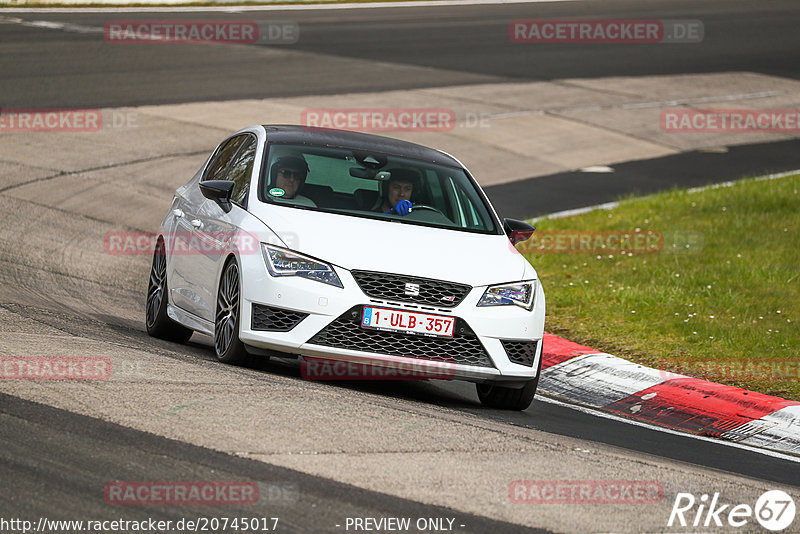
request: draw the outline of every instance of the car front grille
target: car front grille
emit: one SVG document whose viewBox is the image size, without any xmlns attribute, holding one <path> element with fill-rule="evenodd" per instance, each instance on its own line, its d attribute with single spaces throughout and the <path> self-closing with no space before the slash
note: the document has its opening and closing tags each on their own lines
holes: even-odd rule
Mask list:
<svg viewBox="0 0 800 534">
<path fill-rule="evenodd" d="M 275 307 L 267 306 L 259 304 L 253 304 L 252 308 L 251 329 L 261 331 L 290 331 L 309 315 L 308 314 Z"/>
<path fill-rule="evenodd" d="M 362 306 L 355 306 L 340 316 L 310 339 L 308 343 L 357 351 L 428 360 L 446 361 L 451 363 L 485 367 L 494 367 L 485 349 L 469 326 L 461 319 L 455 317 L 454 338 L 430 337 L 365 328 L 360 326 Z"/>
<path fill-rule="evenodd" d="M 444 307 L 453 307 L 459 304 L 466 296 L 472 288 L 468 285 L 450 282 L 389 273 L 353 270 L 352 274 L 362 291 L 368 296 L 373 298 L 416 303 Z M 418 286 L 418 295 L 408 294 L 407 284 Z"/>
<path fill-rule="evenodd" d="M 536 356 L 538 341 L 519 341 L 501 340 L 501 343 L 505 350 L 511 362 L 527 366 L 532 367 Z"/>
</svg>

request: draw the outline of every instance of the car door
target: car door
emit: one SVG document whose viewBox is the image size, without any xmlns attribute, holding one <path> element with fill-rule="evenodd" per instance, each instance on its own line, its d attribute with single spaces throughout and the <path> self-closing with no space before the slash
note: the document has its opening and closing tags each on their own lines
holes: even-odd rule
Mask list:
<svg viewBox="0 0 800 534">
<path fill-rule="evenodd" d="M 197 181 L 185 190 L 178 213 L 174 213 L 176 219 L 170 281 L 173 304 L 197 316 L 207 320 L 213 320 L 214 300 L 213 296 L 214 288 L 209 291 L 208 284 L 215 285 L 208 275 L 209 264 L 214 262 L 214 250 L 208 236 L 213 236 L 214 228 L 209 228 L 204 220 L 208 218 L 206 214 L 208 200 L 201 194 Z M 228 139 L 218 147 L 201 177 L 201 181 L 224 179 L 239 149 L 248 138 L 245 133 Z"/>
<path fill-rule="evenodd" d="M 232 159 L 225 176 L 213 178 L 235 182 L 231 197 L 233 209 L 226 213 L 214 200 L 204 199 L 194 218 L 200 223 L 192 228 L 198 239 L 192 241 L 200 244 L 201 249 L 197 251 L 194 271 L 202 283 L 198 285 L 196 292 L 203 306 L 199 314 L 204 319 L 213 320 L 216 312 L 216 278 L 231 247 L 231 241 L 236 239 L 239 230 L 238 223 L 246 207 L 246 200 L 255 159 L 257 140 L 254 135 L 247 135 Z"/>
</svg>

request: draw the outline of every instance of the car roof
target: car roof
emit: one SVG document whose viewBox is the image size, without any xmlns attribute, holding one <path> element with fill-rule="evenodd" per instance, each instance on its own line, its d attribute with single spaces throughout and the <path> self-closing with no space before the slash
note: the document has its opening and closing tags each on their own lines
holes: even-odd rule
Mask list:
<svg viewBox="0 0 800 534">
<path fill-rule="evenodd" d="M 442 164 L 462 168 L 461 163 L 451 156 L 443 152 L 417 144 L 376 135 L 343 130 L 291 125 L 263 125 L 267 133 L 268 141 L 272 142 L 301 145 L 324 146 L 381 152 L 387 154 L 411 158 L 431 163 Z"/>
</svg>

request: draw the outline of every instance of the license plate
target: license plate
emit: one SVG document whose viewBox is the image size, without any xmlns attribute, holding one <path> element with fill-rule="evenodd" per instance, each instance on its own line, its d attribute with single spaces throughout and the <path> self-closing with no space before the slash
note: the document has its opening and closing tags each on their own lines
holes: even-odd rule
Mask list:
<svg viewBox="0 0 800 534">
<path fill-rule="evenodd" d="M 364 327 L 418 334 L 430 336 L 453 337 L 455 319 L 453 317 L 408 311 L 365 306 L 362 314 L 361 325 Z"/>
</svg>

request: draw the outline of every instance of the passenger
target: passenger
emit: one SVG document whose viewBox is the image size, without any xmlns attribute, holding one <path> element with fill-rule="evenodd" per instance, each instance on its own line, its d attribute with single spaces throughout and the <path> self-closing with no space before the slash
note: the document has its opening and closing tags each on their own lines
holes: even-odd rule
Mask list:
<svg viewBox="0 0 800 534">
<path fill-rule="evenodd" d="M 291 204 L 312 207 L 316 207 L 315 202 L 299 193 L 305 182 L 309 168 L 307 163 L 302 156 L 291 155 L 279 157 L 272 166 L 270 172 L 270 186 L 268 190 L 269 194 L 274 200 L 281 201 L 291 201 Z"/>
</svg>

